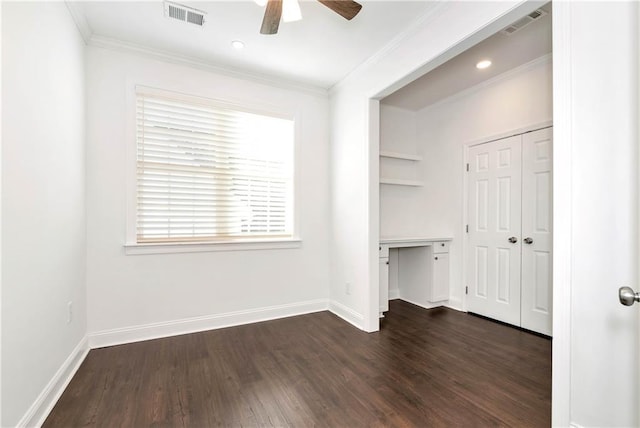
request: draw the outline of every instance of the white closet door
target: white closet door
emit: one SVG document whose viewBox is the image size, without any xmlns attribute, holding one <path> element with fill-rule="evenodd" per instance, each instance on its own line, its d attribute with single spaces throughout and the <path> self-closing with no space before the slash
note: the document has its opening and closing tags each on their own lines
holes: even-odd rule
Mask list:
<svg viewBox="0 0 640 428">
<path fill-rule="evenodd" d="M 522 240 L 522 282 L 521 327 L 551 336 L 552 332 L 552 128 L 547 128 L 522 135 Z"/>
<path fill-rule="evenodd" d="M 520 285 L 521 177 L 521 136 L 515 136 L 471 147 L 469 151 L 468 193 L 469 221 L 469 241 L 468 262 L 469 272 L 468 311 L 486 316 L 515 325 L 520 325 L 521 289 Z"/>
</svg>

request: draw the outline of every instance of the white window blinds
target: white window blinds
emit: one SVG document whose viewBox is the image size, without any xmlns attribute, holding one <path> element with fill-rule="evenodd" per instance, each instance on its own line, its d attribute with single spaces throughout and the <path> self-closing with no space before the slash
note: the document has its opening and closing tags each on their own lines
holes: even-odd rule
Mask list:
<svg viewBox="0 0 640 428">
<path fill-rule="evenodd" d="M 143 88 L 136 88 L 137 191 L 137 243 L 222 241 L 239 239 L 284 238 L 293 236 L 292 206 L 294 125 L 292 120 L 240 111 L 211 101 Z"/>
</svg>

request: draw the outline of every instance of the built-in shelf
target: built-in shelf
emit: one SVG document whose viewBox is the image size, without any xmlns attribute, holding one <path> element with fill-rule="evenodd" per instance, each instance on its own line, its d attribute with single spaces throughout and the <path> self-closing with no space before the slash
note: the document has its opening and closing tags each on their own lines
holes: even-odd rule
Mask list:
<svg viewBox="0 0 640 428">
<path fill-rule="evenodd" d="M 423 186 L 423 182 L 414 180 L 399 179 L 391 178 L 380 178 L 380 184 L 410 186 L 416 187 Z"/>
<path fill-rule="evenodd" d="M 399 159 L 413 161 L 418 161 L 422 160 L 422 157 L 418 155 L 401 153 L 396 152 L 384 151 L 380 151 L 379 155 L 381 157 Z"/>
</svg>

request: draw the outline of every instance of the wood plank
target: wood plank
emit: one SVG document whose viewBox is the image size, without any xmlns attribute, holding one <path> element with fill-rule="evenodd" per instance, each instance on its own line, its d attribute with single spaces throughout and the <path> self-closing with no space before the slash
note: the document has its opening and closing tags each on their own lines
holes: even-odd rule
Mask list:
<svg viewBox="0 0 640 428">
<path fill-rule="evenodd" d="M 549 339 L 446 308 L 425 309 L 394 299 L 378 333 L 368 334 L 358 330 L 329 312 L 323 312 L 237 327 L 92 350 L 46 421 L 43 427 L 103 427 L 304 426 L 354 427 L 385 426 L 549 426 L 551 421 L 551 343 Z"/>
</svg>

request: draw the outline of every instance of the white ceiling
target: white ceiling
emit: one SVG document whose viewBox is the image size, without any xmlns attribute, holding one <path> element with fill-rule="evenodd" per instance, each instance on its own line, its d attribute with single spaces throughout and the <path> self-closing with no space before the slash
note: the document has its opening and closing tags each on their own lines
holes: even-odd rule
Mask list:
<svg viewBox="0 0 640 428">
<path fill-rule="evenodd" d="M 498 33 L 488 38 L 390 95 L 382 100 L 382 103 L 414 111 L 419 110 L 466 89 L 470 88 L 496 76 L 552 52 L 552 43 L 551 8 L 549 4 L 541 8 L 548 14 L 510 35 Z M 479 70 L 475 67 L 477 62 L 484 59 L 490 59 L 493 65 L 487 69 Z"/>
<path fill-rule="evenodd" d="M 416 23 L 435 6 L 435 1 L 400 1 L 362 0 L 363 8 L 353 20 L 347 21 L 315 0 L 300 1 L 303 21 L 281 24 L 277 35 L 263 35 L 259 34 L 264 8 L 249 0 L 223 1 L 200 1 L 178 0 L 177 2 L 206 12 L 205 25 L 201 27 L 164 17 L 163 3 L 158 1 L 128 2 L 89 1 L 69 3 L 76 19 L 81 18 L 84 23 L 85 36 L 89 41 L 118 42 L 175 54 L 222 68 L 302 83 L 323 88 L 331 87 L 362 63 Z M 230 46 L 233 39 L 245 42 L 245 48 L 239 52 Z"/>
</svg>

